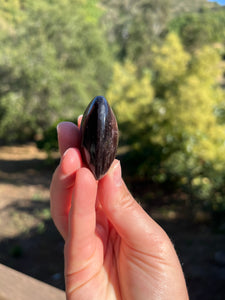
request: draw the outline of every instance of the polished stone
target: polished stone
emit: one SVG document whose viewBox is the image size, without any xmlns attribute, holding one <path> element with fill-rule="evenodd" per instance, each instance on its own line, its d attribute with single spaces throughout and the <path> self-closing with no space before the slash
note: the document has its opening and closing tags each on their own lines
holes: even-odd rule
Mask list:
<svg viewBox="0 0 225 300">
<path fill-rule="evenodd" d="M 112 163 L 115 157 L 117 149 L 118 143 L 118 128 L 116 119 L 113 112 L 106 99 L 102 96 L 96 96 L 90 103 L 86 109 L 83 116 L 81 126 L 81 152 L 83 160 L 88 167 L 92 172 L 97 180 L 101 178 L 106 174 Z"/>
</svg>

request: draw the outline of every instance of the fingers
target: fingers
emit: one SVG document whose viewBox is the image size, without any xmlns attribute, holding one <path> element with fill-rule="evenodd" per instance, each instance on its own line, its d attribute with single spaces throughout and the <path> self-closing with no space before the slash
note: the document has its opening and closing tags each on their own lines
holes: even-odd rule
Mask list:
<svg viewBox="0 0 225 300">
<path fill-rule="evenodd" d="M 61 159 L 60 164 L 53 175 L 53 176 L 50 188 L 50 200 L 51 214 L 55 224 L 57 228 L 65 240 L 68 235 L 68 216 L 71 205 L 71 201 L 72 195 L 75 179 L 76 171 L 81 167 L 82 161 L 80 153 L 78 149 L 73 148 L 69 148 L 64 154 Z"/>
<path fill-rule="evenodd" d="M 149 216 L 134 199 L 128 190 L 121 177 L 121 169 L 119 161 L 115 160 L 108 173 L 99 181 L 98 192 L 98 197 L 102 205 L 102 207 L 107 217 L 113 225 L 123 240 L 130 246 L 141 251 L 146 251 L 146 238 L 152 237 L 152 241 L 157 242 L 156 240 L 168 239 L 168 237 L 158 224 L 152 219 Z"/>
<path fill-rule="evenodd" d="M 57 128 L 58 138 L 59 150 L 61 155 L 69 148 L 79 148 L 80 146 L 80 131 L 78 127 L 74 124 L 71 122 L 62 122 L 58 124 Z"/>
<path fill-rule="evenodd" d="M 75 179 L 75 174 L 77 169 L 81 167 L 82 161 L 81 156 L 78 150 L 74 148 L 80 148 L 80 130 L 76 125 L 71 122 L 62 122 L 57 125 L 58 142 L 60 155 L 63 156 L 60 163 L 53 176 L 50 189 L 50 200 L 51 211 L 52 217 L 57 228 L 65 240 L 67 238 L 68 232 L 68 215 L 71 203 L 72 192 Z M 69 150 L 66 152 L 67 148 Z"/>
<path fill-rule="evenodd" d="M 97 189 L 97 183 L 93 175 L 88 169 L 84 168 L 80 168 L 76 174 L 76 178 L 73 193 L 71 207 L 69 215 L 69 229 L 67 245 L 68 252 L 67 255 L 67 260 L 69 263 L 66 268 L 67 268 L 67 273 L 70 273 L 83 267 L 93 254 L 93 252 L 95 249 L 95 243 L 96 237 L 95 233 L 96 229 L 96 213 L 95 208 Z"/>
</svg>

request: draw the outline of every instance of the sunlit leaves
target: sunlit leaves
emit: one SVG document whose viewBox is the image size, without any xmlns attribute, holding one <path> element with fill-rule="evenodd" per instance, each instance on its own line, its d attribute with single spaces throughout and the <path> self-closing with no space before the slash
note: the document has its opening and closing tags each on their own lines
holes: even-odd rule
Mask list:
<svg viewBox="0 0 225 300">
<path fill-rule="evenodd" d="M 113 81 L 108 92 L 108 97 L 112 99 L 112 103 L 116 112 L 122 132 L 122 137 L 129 146 L 128 151 L 131 155 L 133 171 L 142 176 L 148 176 L 155 180 L 170 180 L 174 177 L 190 191 L 196 191 L 196 196 L 208 198 L 219 185 L 215 182 L 221 182 L 224 168 L 225 138 L 225 126 L 223 122 L 218 120 L 218 113 L 224 105 L 225 94 L 218 81 L 222 73 L 221 58 L 217 50 L 211 47 L 202 47 L 192 54 L 185 51 L 179 38 L 174 34 L 169 34 L 161 46 L 153 46 L 153 58 L 152 69 L 141 74 L 135 66 L 128 61 L 123 65 L 115 64 Z M 191 183 L 198 182 L 198 186 Z"/>
<path fill-rule="evenodd" d="M 111 55 L 102 30 L 99 26 L 98 20 L 102 10 L 96 6 L 96 1 L 84 0 L 58 0 L 39 1 L 23 0 L 15 2 L 15 7 L 10 1 L 0 6 L 2 24 L 7 24 L 0 33 L 0 100 L 1 117 L 0 122 L 0 138 L 11 140 L 24 135 L 25 140 L 27 131 L 31 135 L 36 132 L 44 129 L 60 118 L 75 119 L 83 110 L 92 97 L 97 94 L 104 94 L 111 77 Z M 20 99 L 22 106 L 13 105 L 14 99 Z"/>
</svg>

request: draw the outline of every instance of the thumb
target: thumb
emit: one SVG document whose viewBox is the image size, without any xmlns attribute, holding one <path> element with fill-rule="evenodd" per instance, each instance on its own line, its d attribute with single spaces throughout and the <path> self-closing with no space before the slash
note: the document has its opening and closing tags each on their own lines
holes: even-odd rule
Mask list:
<svg viewBox="0 0 225 300">
<path fill-rule="evenodd" d="M 125 240 L 129 246 L 133 247 L 140 250 L 145 249 L 146 245 L 146 238 L 152 240 L 152 248 L 158 241 L 167 239 L 167 235 L 163 230 L 144 210 L 135 200 L 130 193 L 121 177 L 121 169 L 120 162 L 115 159 L 108 173 L 99 181 L 98 190 L 98 198 L 107 217 L 114 227 L 121 238 Z"/>
</svg>

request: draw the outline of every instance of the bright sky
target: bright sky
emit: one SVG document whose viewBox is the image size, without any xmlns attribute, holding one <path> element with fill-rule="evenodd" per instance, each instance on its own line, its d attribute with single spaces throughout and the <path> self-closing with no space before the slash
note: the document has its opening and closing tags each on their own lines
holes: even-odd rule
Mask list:
<svg viewBox="0 0 225 300">
<path fill-rule="evenodd" d="M 216 2 L 222 5 L 225 5 L 225 0 L 208 0 L 211 2 Z"/>
</svg>

